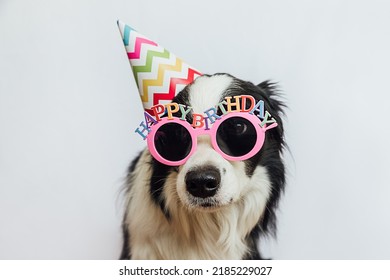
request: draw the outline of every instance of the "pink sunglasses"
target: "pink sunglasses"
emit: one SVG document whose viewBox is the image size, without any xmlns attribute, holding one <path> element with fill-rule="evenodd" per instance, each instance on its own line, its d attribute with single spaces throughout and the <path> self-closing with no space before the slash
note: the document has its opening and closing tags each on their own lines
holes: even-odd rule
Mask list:
<svg viewBox="0 0 390 280">
<path fill-rule="evenodd" d="M 147 141 L 150 152 L 155 159 L 164 164 L 172 166 L 178 166 L 184 164 L 192 154 L 196 151 L 197 145 L 197 136 L 206 134 L 210 136 L 213 148 L 226 159 L 232 161 L 236 161 L 245 160 L 255 155 L 261 148 L 264 142 L 266 131 L 277 126 L 276 122 L 270 124 L 269 126 L 265 125 L 261 126 L 261 120 L 255 115 L 244 112 L 236 112 L 227 114 L 216 120 L 210 129 L 198 128 L 194 128 L 187 121 L 174 117 L 170 119 L 166 118 L 161 119 L 157 124 L 151 126 L 151 130 L 147 137 Z"/>
</svg>

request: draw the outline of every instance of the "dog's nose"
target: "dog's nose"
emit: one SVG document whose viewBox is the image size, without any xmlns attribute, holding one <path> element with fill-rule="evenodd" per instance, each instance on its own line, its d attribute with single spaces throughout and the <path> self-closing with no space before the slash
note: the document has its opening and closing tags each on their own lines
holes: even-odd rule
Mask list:
<svg viewBox="0 0 390 280">
<path fill-rule="evenodd" d="M 204 198 L 214 196 L 218 189 L 220 185 L 221 180 L 221 176 L 219 170 L 212 166 L 206 166 L 208 167 L 203 167 L 192 170 L 187 173 L 185 179 L 187 191 L 191 194 L 196 197 Z"/>
</svg>

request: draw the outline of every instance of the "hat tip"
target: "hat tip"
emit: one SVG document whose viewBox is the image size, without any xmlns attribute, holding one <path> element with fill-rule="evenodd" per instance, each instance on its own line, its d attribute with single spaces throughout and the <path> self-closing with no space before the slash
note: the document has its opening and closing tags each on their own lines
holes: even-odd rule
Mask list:
<svg viewBox="0 0 390 280">
<path fill-rule="evenodd" d="M 117 25 L 119 29 L 123 31 L 123 30 L 128 29 L 136 31 L 132 28 L 132 27 L 118 19 L 117 21 Z"/>
</svg>

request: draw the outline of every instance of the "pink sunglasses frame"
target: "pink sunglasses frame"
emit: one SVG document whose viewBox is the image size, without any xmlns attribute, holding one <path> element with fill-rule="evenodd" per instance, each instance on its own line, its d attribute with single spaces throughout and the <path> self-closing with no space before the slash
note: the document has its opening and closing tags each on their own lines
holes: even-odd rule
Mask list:
<svg viewBox="0 0 390 280">
<path fill-rule="evenodd" d="M 261 120 L 256 116 L 246 112 L 233 112 L 220 117 L 220 119 L 216 119 L 214 123 L 210 129 L 199 128 L 195 128 L 185 120 L 175 117 L 171 119 L 165 118 L 161 119 L 158 123 L 151 126 L 151 130 L 147 137 L 147 142 L 149 150 L 154 158 L 165 165 L 176 166 L 183 165 L 196 150 L 197 146 L 197 138 L 201 135 L 209 135 L 210 137 L 213 148 L 227 160 L 232 161 L 238 161 L 245 160 L 255 155 L 261 148 L 265 139 L 265 132 L 268 130 L 277 126 L 276 122 L 269 125 L 260 126 Z M 224 122 L 224 121 L 234 117 L 240 117 L 249 120 L 253 125 L 256 131 L 257 135 L 256 143 L 255 144 L 251 151 L 244 155 L 236 157 L 225 154 L 218 146 L 216 138 L 216 133 L 220 125 Z M 177 123 L 187 129 L 191 137 L 192 143 L 192 147 L 189 153 L 184 159 L 177 161 L 171 161 L 166 159 L 159 154 L 154 144 L 154 140 L 156 133 L 161 126 L 170 123 Z"/>
</svg>

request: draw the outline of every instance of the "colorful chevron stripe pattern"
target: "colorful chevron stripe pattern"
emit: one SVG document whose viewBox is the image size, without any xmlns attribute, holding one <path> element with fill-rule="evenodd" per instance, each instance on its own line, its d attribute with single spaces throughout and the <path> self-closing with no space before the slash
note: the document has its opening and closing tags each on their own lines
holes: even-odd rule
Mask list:
<svg viewBox="0 0 390 280">
<path fill-rule="evenodd" d="M 146 111 L 151 112 L 150 108 L 154 105 L 159 104 L 165 104 L 170 102 L 175 96 L 179 92 L 196 78 L 202 74 L 162 47 L 139 33 L 124 23 L 118 21 L 118 25 L 123 39 L 129 61 L 132 68 L 134 77 L 137 84 L 143 105 Z"/>
</svg>

